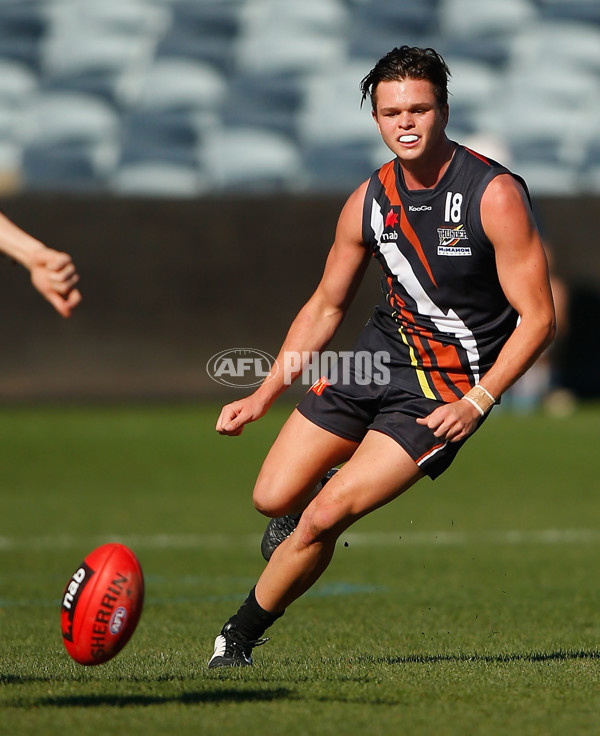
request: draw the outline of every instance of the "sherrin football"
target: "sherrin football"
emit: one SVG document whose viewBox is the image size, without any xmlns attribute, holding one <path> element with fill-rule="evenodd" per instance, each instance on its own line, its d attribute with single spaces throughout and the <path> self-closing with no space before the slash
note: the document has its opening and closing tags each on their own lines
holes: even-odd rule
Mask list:
<svg viewBox="0 0 600 736">
<path fill-rule="evenodd" d="M 127 644 L 134 632 L 142 612 L 144 596 L 144 585 L 142 569 L 134 553 L 126 546 L 116 543 L 109 543 L 96 548 L 87 556 L 68 581 L 63 594 L 61 610 L 61 622 L 63 641 L 69 655 L 77 662 L 83 665 L 98 665 L 111 659 Z"/>
</svg>

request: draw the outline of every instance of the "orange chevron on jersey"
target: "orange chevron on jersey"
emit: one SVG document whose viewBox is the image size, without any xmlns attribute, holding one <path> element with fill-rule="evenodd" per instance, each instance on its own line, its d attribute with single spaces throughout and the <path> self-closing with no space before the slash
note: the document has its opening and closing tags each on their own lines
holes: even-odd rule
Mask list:
<svg viewBox="0 0 600 736">
<path fill-rule="evenodd" d="M 400 197 L 396 185 L 396 174 L 393 160 L 382 166 L 378 173 L 378 177 L 383 186 L 387 197 L 391 206 L 397 206 L 401 205 Z"/>
<path fill-rule="evenodd" d="M 395 300 L 399 308 L 395 318 L 402 322 L 404 336 L 411 342 L 419 357 L 418 365 L 424 369 L 432 381 L 440 399 L 447 402 L 453 401 L 463 396 L 471 386 L 470 382 L 466 376 L 456 347 L 450 344 L 444 345 L 435 340 L 433 333 L 416 324 L 413 316 L 406 308 L 399 296 L 395 294 Z"/>
<path fill-rule="evenodd" d="M 395 206 L 400 207 L 400 226 L 402 231 L 417 253 L 431 279 L 433 284 L 437 286 L 429 264 L 426 258 L 421 244 L 406 215 L 395 184 L 396 174 L 394 168 L 394 160 L 380 168 L 379 177 L 382 183 L 391 206 Z M 386 216 L 386 227 L 388 221 Z"/>
</svg>

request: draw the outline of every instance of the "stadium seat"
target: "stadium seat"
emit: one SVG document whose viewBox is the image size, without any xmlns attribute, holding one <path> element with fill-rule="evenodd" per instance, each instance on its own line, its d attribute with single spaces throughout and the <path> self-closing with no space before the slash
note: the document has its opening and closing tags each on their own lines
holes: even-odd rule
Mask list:
<svg viewBox="0 0 600 736">
<path fill-rule="evenodd" d="M 297 120 L 302 98 L 301 79 L 295 73 L 264 72 L 246 73 L 242 70 L 239 74 L 235 75 L 229 85 L 225 102 L 222 107 L 221 120 L 227 126 L 246 126 L 269 129 L 294 138 L 297 133 Z"/>
<path fill-rule="evenodd" d="M 23 187 L 22 172 L 22 146 L 13 140 L 8 139 L 4 139 L 0 132 L 0 196 L 14 194 L 20 191 Z"/>
<path fill-rule="evenodd" d="M 301 3 L 283 3 L 271 0 L 260 0 L 248 4 L 242 17 L 242 23 L 235 49 L 236 69 L 250 73 L 318 73 L 345 59 L 346 41 L 344 32 L 347 25 L 347 15 L 343 5 L 335 0 L 306 0 Z"/>
<path fill-rule="evenodd" d="M 24 141 L 29 145 L 40 143 L 82 142 L 112 142 L 118 140 L 120 124 L 119 117 L 110 106 L 93 97 L 64 93 L 58 94 L 41 94 L 33 99 L 24 112 L 22 129 L 21 133 Z"/>
<path fill-rule="evenodd" d="M 141 74 L 151 61 L 154 45 L 153 39 L 142 36 L 133 37 L 128 34 L 109 32 L 97 32 L 92 28 L 80 28 L 74 24 L 50 36 L 44 44 L 41 59 L 43 86 L 50 92 L 80 93 L 98 97 L 119 107 L 125 108 L 132 104 L 139 92 Z"/>
<path fill-rule="evenodd" d="M 548 63 L 557 66 L 559 61 L 572 64 L 595 73 L 600 73 L 600 28 L 589 24 L 570 22 L 543 22 L 522 28 L 511 40 L 511 61 L 517 66 L 526 69 L 531 66 L 541 68 Z"/>
<path fill-rule="evenodd" d="M 372 142 L 377 133 L 371 114 L 370 103 L 366 102 L 361 109 L 361 97 L 359 82 L 369 70 L 361 61 L 353 61 L 320 75 L 316 75 L 306 80 L 304 87 L 305 93 L 303 104 L 299 113 L 299 139 L 303 146 L 313 146 L 329 143 L 337 145 L 359 141 L 364 141 L 368 144 Z"/>
<path fill-rule="evenodd" d="M 524 177 L 533 198 L 537 196 L 555 196 L 574 197 L 585 193 L 583 189 L 584 183 L 580 174 L 577 170 L 566 168 L 563 163 L 557 165 L 546 162 L 530 162 L 515 162 L 512 167 L 514 172 Z"/>
<path fill-rule="evenodd" d="M 165 32 L 171 18 L 169 10 L 141 0 L 107 0 L 97 3 L 74 0 L 54 0 L 48 11 L 48 31 L 42 47 L 41 60 L 44 88 L 53 91 L 73 91 L 96 95 L 118 106 L 127 107 L 137 95 L 137 78 L 150 62 L 157 38 Z"/>
<path fill-rule="evenodd" d="M 588 169 L 583 180 L 584 184 L 584 190 L 586 194 L 600 195 L 600 165 L 596 165 L 588 168 Z"/>
<path fill-rule="evenodd" d="M 22 106 L 25 100 L 35 93 L 38 87 L 38 76 L 26 65 L 13 60 L 0 57 L 0 105 Z"/>
<path fill-rule="evenodd" d="M 444 58 L 448 57 L 461 58 L 489 67 L 498 71 L 502 70 L 509 60 L 511 52 L 510 45 L 510 33 L 489 30 L 467 37 L 453 37 L 446 34 L 432 40 L 431 45 L 442 54 Z"/>
<path fill-rule="evenodd" d="M 278 31 L 266 31 L 262 34 L 240 38 L 235 50 L 236 69 L 263 74 L 275 72 L 306 74 L 315 73 L 343 62 L 345 51 L 345 43 L 342 39 L 305 35 L 282 36 Z"/>
<path fill-rule="evenodd" d="M 47 28 L 47 19 L 42 4 L 34 0 L 19 0 L 19 2 L 0 2 L 0 56 L 25 64 L 35 71 L 39 71 L 40 44 L 45 35 Z"/>
<path fill-rule="evenodd" d="M 579 166 L 583 157 L 583 151 L 588 142 L 597 138 L 600 125 L 600 112 L 596 103 L 600 96 L 600 80 L 597 74 L 579 68 L 570 62 L 564 62 L 560 59 L 549 60 L 540 67 L 532 65 L 523 68 L 511 65 L 506 76 L 502 91 L 505 102 L 499 116 L 505 126 L 509 125 L 511 114 L 516 121 L 509 135 L 517 148 L 524 153 L 531 146 L 536 147 L 536 138 L 541 141 L 550 140 L 554 141 L 556 149 L 562 151 L 566 162 Z"/>
<path fill-rule="evenodd" d="M 418 3 L 411 0 L 367 0 L 357 5 L 352 15 L 352 24 L 349 39 L 349 57 L 354 58 L 364 58 L 374 61 L 393 48 L 402 44 L 413 45 L 430 45 L 429 39 L 438 33 L 437 0 L 422 0 Z"/>
<path fill-rule="evenodd" d="M 138 107 L 150 110 L 178 109 L 217 110 L 222 103 L 227 87 L 224 77 L 212 65 L 199 61 L 177 57 L 159 57 L 150 65 L 140 79 L 140 91 Z"/>
<path fill-rule="evenodd" d="M 202 131 L 213 127 L 218 123 L 220 107 L 226 88 L 224 78 L 209 64 L 190 59 L 178 58 L 158 58 L 145 74 L 140 84 L 140 94 L 137 103 L 123 117 L 123 162 L 141 161 L 145 159 L 176 162 L 180 164 L 197 165 L 197 151 Z"/>
<path fill-rule="evenodd" d="M 508 67 L 503 79 L 503 87 L 505 94 L 523 99 L 529 96 L 545 99 L 563 109 L 589 109 L 591 113 L 596 107 L 596 100 L 600 99 L 600 75 L 567 59 L 558 56 L 554 59 L 547 59 L 543 66 L 533 65 L 522 66 L 515 62 Z"/>
<path fill-rule="evenodd" d="M 533 194 L 547 194 L 551 192 L 567 196 L 574 196 L 582 193 L 585 149 L 585 138 L 565 135 L 562 126 L 543 125 L 535 119 L 527 122 L 527 126 L 523 125 L 514 126 L 518 133 L 511 133 L 508 143 L 511 155 L 510 168 L 523 176 Z"/>
<path fill-rule="evenodd" d="M 65 70 L 55 74 L 46 74 L 41 81 L 41 86 L 44 92 L 51 93 L 76 93 L 98 98 L 116 108 L 125 109 L 130 106 L 138 94 L 139 82 L 132 85 L 133 80 L 128 74 L 117 69 L 105 68 L 92 68 L 83 70 Z"/>
<path fill-rule="evenodd" d="M 512 156 L 510 148 L 503 138 L 484 132 L 478 131 L 474 132 L 466 131 L 456 138 L 472 150 L 486 157 L 496 161 L 510 168 L 512 164 Z"/>
<path fill-rule="evenodd" d="M 95 193 L 106 189 L 108 178 L 116 164 L 117 150 L 116 145 L 77 141 L 69 141 L 57 142 L 48 143 L 39 142 L 25 148 L 22 163 L 22 171 L 26 188 L 31 191 L 50 190 L 77 193 Z"/>
<path fill-rule="evenodd" d="M 594 138 L 596 139 L 591 140 L 586 147 L 584 155 L 584 160 L 587 165 L 594 166 L 600 166 L 600 135 Z"/>
<path fill-rule="evenodd" d="M 528 141 L 537 136 L 544 138 L 553 138 L 558 146 L 566 143 L 575 149 L 597 135 L 598 125 L 598 112 L 590 100 L 587 105 L 576 105 L 565 113 L 559 101 L 549 95 L 537 94 L 535 89 L 520 88 L 509 90 L 503 89 L 492 103 L 474 113 L 478 129 L 506 139 L 511 145 L 516 144 L 522 139 Z"/>
<path fill-rule="evenodd" d="M 344 191 L 348 194 L 364 181 L 378 168 L 384 163 L 392 158 L 392 153 L 387 149 L 378 151 L 381 155 L 377 158 L 375 154 L 375 146 L 365 142 L 355 143 L 333 144 L 309 146 L 303 149 L 303 159 L 307 177 L 306 187 L 311 191 L 322 192 L 329 192 Z"/>
<path fill-rule="evenodd" d="M 189 198 L 199 196 L 208 190 L 208 183 L 198 168 L 194 166 L 163 161 L 141 161 L 136 163 L 122 164 L 115 172 L 110 181 L 110 187 L 114 194 L 143 197 L 160 197 Z"/>
<path fill-rule="evenodd" d="M 228 41 L 238 33 L 241 14 L 246 0 L 166 0 L 172 15 L 172 23 L 181 27 L 190 26 L 195 28 L 197 32 L 207 36 L 212 34 Z"/>
<path fill-rule="evenodd" d="M 388 32 L 376 30 L 368 33 L 363 33 L 360 28 L 356 28 L 350 36 L 348 46 L 348 58 L 353 61 L 364 61 L 365 75 L 376 61 L 393 48 L 400 45 L 419 46 L 427 46 L 432 45 L 430 39 L 408 30 L 400 32 Z"/>
<path fill-rule="evenodd" d="M 256 192 L 281 191 L 293 191 L 302 187 L 303 177 L 302 162 L 296 146 L 283 136 L 256 129 L 239 127 L 216 130 L 206 136 L 202 149 L 202 161 L 210 181 L 214 183 L 216 190 L 236 190 L 243 189 Z"/>
<path fill-rule="evenodd" d="M 154 36 L 164 33 L 171 21 L 171 11 L 168 5 L 161 5 L 145 0 L 104 0 L 100 2 L 92 2 L 88 0 L 50 0 L 44 11 L 50 26 L 55 31 L 67 27 L 79 26 L 84 33 L 92 28 L 101 34 L 115 33 L 133 36 Z"/>
<path fill-rule="evenodd" d="M 233 70 L 233 55 L 234 43 L 239 31 L 240 1 L 236 0 L 215 0 L 211 2 L 194 0 L 178 0 L 172 3 L 172 24 L 166 33 L 159 41 L 156 52 L 158 57 L 182 57 L 212 63 L 221 73 L 230 74 Z"/>
<path fill-rule="evenodd" d="M 457 39 L 462 39 L 475 37 L 481 34 L 496 33 L 512 33 L 537 20 L 537 10 L 534 4 L 527 0 L 461 0 L 442 0 L 439 9 L 440 34 L 446 38 Z"/>
<path fill-rule="evenodd" d="M 541 0 L 540 7 L 540 15 L 544 20 L 557 21 L 574 21 L 586 24 L 591 23 L 600 25 L 600 4 L 595 0 Z"/>
<path fill-rule="evenodd" d="M 8 141 L 12 142 L 18 140 L 21 135 L 21 127 L 22 125 L 17 111 L 10 105 L 2 105 L 0 108 L 0 141 Z"/>
<path fill-rule="evenodd" d="M 600 136 L 596 138 L 588 142 L 583 154 L 584 167 L 583 177 L 589 194 L 600 194 Z"/>
<path fill-rule="evenodd" d="M 283 3 L 279 0 L 254 0 L 245 4 L 241 16 L 241 33 L 247 35 L 260 35 L 264 30 L 268 33 L 278 29 L 284 36 L 298 34 L 303 36 L 344 37 L 348 30 L 350 18 L 346 4 L 341 0 L 306 0 L 294 3 Z"/>
<path fill-rule="evenodd" d="M 461 140 L 467 135 L 474 135 L 477 131 L 477 114 L 480 109 L 486 109 L 492 103 L 502 84 L 502 76 L 489 65 L 476 62 L 472 59 L 447 55 L 446 59 L 451 71 L 451 77 L 449 83 L 449 100 L 450 112 L 448 132 L 449 136 L 456 140 Z"/>
<path fill-rule="evenodd" d="M 94 28 L 83 28 L 74 23 L 66 27 L 62 27 L 49 36 L 44 43 L 41 62 L 44 74 L 75 73 L 89 70 L 102 69 L 121 71 L 149 63 L 153 50 L 153 42 L 143 36 L 133 37 L 128 34 L 109 32 L 100 32 Z"/>
<path fill-rule="evenodd" d="M 121 143 L 121 162 L 128 163 L 148 160 L 157 161 L 169 161 L 175 163 L 196 166 L 198 162 L 197 150 L 199 143 L 198 127 L 187 111 L 175 110 L 139 110 L 126 116 L 124 122 Z"/>
<path fill-rule="evenodd" d="M 566 169 L 570 168 L 577 169 L 583 162 L 583 156 L 584 146 L 574 146 L 558 135 L 538 134 L 532 131 L 528 136 L 522 135 L 517 139 L 511 141 L 512 158 L 518 165 L 530 163 L 545 163 L 555 166 L 563 165 Z"/>
<path fill-rule="evenodd" d="M 502 76 L 491 67 L 468 59 L 447 55 L 445 59 L 451 71 L 451 75 L 448 86 L 449 92 L 449 101 L 452 113 L 458 107 L 470 110 L 486 105 L 493 99 L 502 83 Z"/>
</svg>

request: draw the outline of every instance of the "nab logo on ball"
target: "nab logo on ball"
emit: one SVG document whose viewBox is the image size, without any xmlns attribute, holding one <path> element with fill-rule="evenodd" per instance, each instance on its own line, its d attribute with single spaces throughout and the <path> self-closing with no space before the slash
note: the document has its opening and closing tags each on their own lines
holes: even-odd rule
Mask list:
<svg viewBox="0 0 600 736">
<path fill-rule="evenodd" d="M 87 556 L 68 581 L 63 594 L 61 610 L 61 623 L 63 640 L 66 650 L 74 660 L 83 665 L 96 665 L 107 661 L 116 655 L 127 643 L 133 634 L 141 615 L 144 597 L 144 586 L 142 569 L 134 553 L 124 545 L 112 543 L 97 548 Z"/>
</svg>

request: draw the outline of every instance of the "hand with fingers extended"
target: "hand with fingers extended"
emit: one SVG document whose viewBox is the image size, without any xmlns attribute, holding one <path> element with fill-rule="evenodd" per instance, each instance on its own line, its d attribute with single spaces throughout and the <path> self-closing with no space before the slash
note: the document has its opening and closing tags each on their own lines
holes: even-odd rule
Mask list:
<svg viewBox="0 0 600 736">
<path fill-rule="evenodd" d="M 255 393 L 242 399 L 226 405 L 222 409 L 216 424 L 216 431 L 222 435 L 231 436 L 239 436 L 242 432 L 246 424 L 256 421 L 264 415 L 268 409 L 271 403 L 260 398 Z"/>
<path fill-rule="evenodd" d="M 29 266 L 32 284 L 40 293 L 56 310 L 62 316 L 67 318 L 71 315 L 72 311 L 81 301 L 81 295 L 76 285 L 79 281 L 79 276 L 70 256 L 66 253 L 57 251 L 47 247 L 43 247 L 33 253 Z"/>
</svg>

